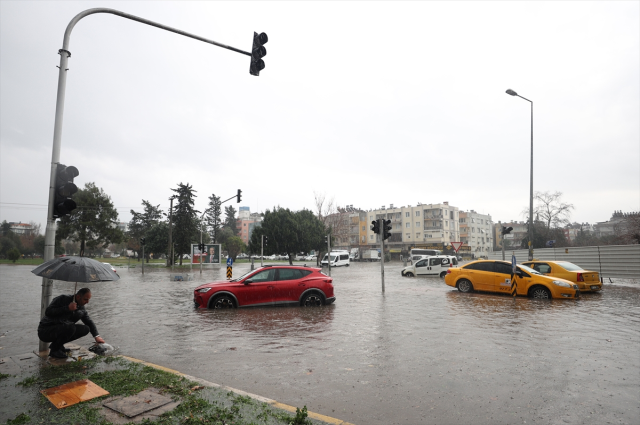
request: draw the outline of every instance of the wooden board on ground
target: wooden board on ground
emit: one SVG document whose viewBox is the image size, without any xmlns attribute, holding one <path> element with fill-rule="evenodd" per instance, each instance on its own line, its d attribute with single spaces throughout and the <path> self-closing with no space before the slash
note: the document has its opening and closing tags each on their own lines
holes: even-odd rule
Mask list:
<svg viewBox="0 0 640 425">
<path fill-rule="evenodd" d="M 40 391 L 41 393 L 59 409 L 98 397 L 106 395 L 110 393 L 87 379 L 66 384 Z"/>
</svg>

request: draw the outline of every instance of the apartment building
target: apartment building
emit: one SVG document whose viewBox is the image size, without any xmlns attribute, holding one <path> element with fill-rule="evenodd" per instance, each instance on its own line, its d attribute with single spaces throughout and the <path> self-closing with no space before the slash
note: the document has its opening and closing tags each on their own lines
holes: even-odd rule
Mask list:
<svg viewBox="0 0 640 425">
<path fill-rule="evenodd" d="M 484 257 L 493 252 L 494 240 L 494 225 L 489 214 L 480 214 L 472 210 L 468 211 L 459 211 L 460 235 L 460 240 L 468 250 L 471 253 L 476 257 Z"/>
<path fill-rule="evenodd" d="M 236 222 L 236 227 L 238 232 L 238 236 L 242 239 L 245 244 L 248 245 L 250 239 L 254 229 L 262 221 L 262 216 L 258 213 L 250 213 L 250 207 L 239 207 L 238 218 Z"/>
<path fill-rule="evenodd" d="M 514 229 L 507 235 L 505 235 L 505 250 L 514 249 L 521 249 L 523 240 L 527 238 L 528 232 L 528 228 L 527 223 L 523 221 L 515 222 L 514 221 L 503 223 L 499 222 L 494 224 L 494 251 L 498 251 L 502 250 L 502 227 L 511 227 Z"/>
<path fill-rule="evenodd" d="M 371 210 L 366 213 L 368 223 L 374 220 L 381 219 L 390 220 L 392 229 L 390 231 L 391 237 L 385 242 L 391 253 L 396 253 L 407 251 L 412 248 L 422 248 L 445 249 L 453 242 L 460 241 L 459 214 L 459 208 L 451 205 L 447 201 L 439 204 L 419 204 L 415 206 L 410 206 L 395 207 L 391 205 L 387 209 L 385 205 L 379 209 Z M 377 245 L 380 237 L 372 232 L 368 224 L 367 229 L 367 234 L 366 238 L 369 245 Z"/>
</svg>

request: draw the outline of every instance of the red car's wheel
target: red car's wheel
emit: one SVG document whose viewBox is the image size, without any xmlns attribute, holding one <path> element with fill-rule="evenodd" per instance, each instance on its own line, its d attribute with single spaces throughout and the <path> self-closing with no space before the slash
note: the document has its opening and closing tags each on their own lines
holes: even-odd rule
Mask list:
<svg viewBox="0 0 640 425">
<path fill-rule="evenodd" d="M 226 295 L 222 295 L 217 297 L 212 301 L 211 308 L 215 309 L 234 308 L 235 308 L 235 304 L 233 300 L 230 296 Z"/>
<path fill-rule="evenodd" d="M 313 307 L 322 306 L 324 303 L 324 298 L 318 293 L 313 292 L 305 295 L 302 300 L 301 305 L 305 307 Z"/>
</svg>

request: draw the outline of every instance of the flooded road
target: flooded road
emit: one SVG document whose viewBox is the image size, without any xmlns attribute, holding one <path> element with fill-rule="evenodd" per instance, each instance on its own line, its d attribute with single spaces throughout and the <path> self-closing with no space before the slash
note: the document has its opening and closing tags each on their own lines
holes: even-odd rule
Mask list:
<svg viewBox="0 0 640 425">
<path fill-rule="evenodd" d="M 318 308 L 259 308 L 218 311 L 194 309 L 192 291 L 198 284 L 224 278 L 225 269 L 209 270 L 192 282 L 170 282 L 166 269 L 152 269 L 118 269 L 121 281 L 87 284 L 94 294 L 87 308 L 106 342 L 120 347 L 120 353 L 263 396 L 357 424 L 606 424 L 640 424 L 640 280 L 606 283 L 601 294 L 584 294 L 580 300 L 542 301 L 487 294 L 461 294 L 438 279 L 400 277 L 401 264 L 396 262 L 385 267 L 385 294 L 381 294 L 380 263 L 353 263 L 349 268 L 332 269 L 336 298 L 334 305 Z M 34 266 L 2 266 L 0 273 L 0 358 L 35 350 L 38 346 L 37 331 L 42 280 L 29 272 Z M 72 292 L 74 284 L 54 281 L 54 296 Z M 250 269 L 248 263 L 234 266 L 234 277 Z M 88 346 L 92 339 L 85 337 L 78 342 Z"/>
</svg>

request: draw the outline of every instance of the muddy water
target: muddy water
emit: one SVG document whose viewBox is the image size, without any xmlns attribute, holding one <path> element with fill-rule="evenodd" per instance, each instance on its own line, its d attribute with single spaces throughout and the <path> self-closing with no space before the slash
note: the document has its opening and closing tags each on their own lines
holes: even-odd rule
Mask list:
<svg viewBox="0 0 640 425">
<path fill-rule="evenodd" d="M 206 270 L 201 280 L 196 269 L 196 282 L 170 282 L 166 270 L 148 269 L 143 277 L 138 269 L 120 269 L 121 281 L 88 284 L 94 294 L 88 308 L 102 336 L 122 353 L 286 403 L 358 424 L 512 424 L 516 423 L 565 424 L 640 423 L 640 280 L 608 282 L 601 294 L 584 294 L 580 300 L 537 301 L 486 294 L 461 294 L 438 279 L 401 278 L 399 262 L 386 265 L 386 294 L 381 293 L 379 263 L 354 263 L 350 268 L 332 269 L 337 300 L 334 305 L 315 309 L 291 308 L 263 308 L 217 311 L 194 309 L 192 291 L 199 283 L 223 278 L 224 270 Z M 36 349 L 41 279 L 32 275 L 27 266 L 0 266 L 0 358 Z M 73 292 L 73 283 L 55 282 L 54 295 Z M 235 277 L 249 269 L 247 264 L 234 267 Z M 89 345 L 87 336 L 79 342 Z"/>
</svg>

